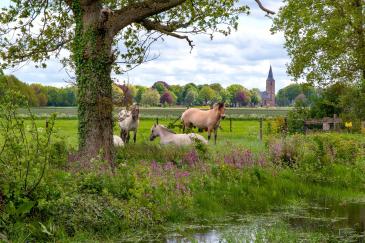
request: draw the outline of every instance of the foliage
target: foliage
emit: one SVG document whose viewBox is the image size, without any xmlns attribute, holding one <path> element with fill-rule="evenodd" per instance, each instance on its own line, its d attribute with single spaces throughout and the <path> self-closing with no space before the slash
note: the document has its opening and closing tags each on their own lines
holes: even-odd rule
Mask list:
<svg viewBox="0 0 365 243">
<path fill-rule="evenodd" d="M 47 173 L 48 168 L 55 155 L 58 151 L 54 151 L 51 143 L 51 139 L 53 132 L 55 116 L 48 121 L 45 128 L 37 126 L 33 116 L 31 115 L 30 125 L 26 125 L 25 121 L 17 116 L 17 109 L 21 106 L 27 106 L 26 98 L 19 93 L 0 84 L 0 89 L 4 92 L 0 98 L 0 170 L 0 230 L 9 224 L 13 224 L 24 219 L 31 212 L 38 202 L 37 191 L 41 185 Z"/>
<path fill-rule="evenodd" d="M 335 163 L 349 166 L 363 159 L 362 151 L 365 141 L 348 139 L 346 136 L 342 136 L 338 134 L 317 134 L 309 136 L 297 135 L 281 138 L 271 138 L 267 143 L 271 160 L 277 164 L 282 164 L 297 168 L 314 169 L 314 170 L 321 169 L 327 166 Z"/>
<path fill-rule="evenodd" d="M 310 111 L 303 100 L 299 99 L 295 101 L 294 109 L 289 111 L 288 114 L 287 118 L 288 130 L 289 133 L 303 133 L 304 131 L 304 123 L 310 116 Z"/>
<path fill-rule="evenodd" d="M 237 91 L 235 95 L 234 99 L 237 104 L 239 104 L 239 106 L 243 106 L 247 104 L 248 102 L 249 96 L 248 98 L 244 91 Z"/>
<path fill-rule="evenodd" d="M 160 104 L 165 105 L 172 105 L 174 103 L 175 99 L 171 93 L 167 91 L 166 91 L 161 95 L 160 100 Z"/>
<path fill-rule="evenodd" d="M 154 89 L 147 89 L 142 95 L 141 99 L 141 103 L 142 105 L 151 106 L 157 106 L 160 102 L 160 94 Z"/>
<path fill-rule="evenodd" d="M 164 103 L 180 105 L 195 106 L 204 104 L 207 97 L 207 103 L 213 103 L 221 101 L 232 106 L 236 105 L 243 106 L 251 105 L 256 106 L 260 104 L 261 100 L 260 90 L 254 89 L 249 91 L 240 85 L 236 86 L 234 84 L 231 88 L 226 89 L 217 84 L 197 86 L 191 84 L 187 84 L 183 86 L 177 85 L 170 85 L 163 81 L 158 81 L 153 84 L 151 88 L 157 90 L 161 96 L 172 96 L 167 98 L 170 102 L 160 101 L 159 104 L 164 105 Z M 44 86 L 40 84 L 34 84 L 28 85 L 18 80 L 13 76 L 3 76 L 0 82 L 7 82 L 10 87 L 21 92 L 24 96 L 28 97 L 29 104 L 34 107 L 41 106 L 76 106 L 77 98 L 77 88 L 73 86 L 69 87 L 58 88 L 50 86 Z M 126 106 L 130 105 L 134 102 L 141 103 L 143 93 L 149 88 L 144 86 L 127 84 L 112 84 L 112 96 L 113 104 L 121 106 Z M 233 86 L 238 90 L 233 96 L 229 91 Z"/>
<path fill-rule="evenodd" d="M 202 102 L 202 104 L 207 105 L 214 103 L 214 99 L 216 95 L 216 92 L 211 88 L 207 85 L 205 85 L 200 89 L 198 97 Z"/>
<path fill-rule="evenodd" d="M 274 19 L 273 32 L 283 31 L 286 39 L 285 46 L 291 59 L 288 69 L 288 73 L 296 79 L 305 78 L 307 82 L 325 85 L 336 82 L 342 82 L 359 83 L 365 76 L 365 44 L 364 9 L 365 3 L 361 0 L 337 1 L 318 1 L 306 0 L 302 1 L 290 0 L 285 0 L 285 5 Z"/>
<path fill-rule="evenodd" d="M 316 89 L 312 86 L 307 84 L 291 84 L 279 90 L 275 98 L 278 106 L 290 106 L 294 105 L 295 101 L 295 100 L 299 95 L 303 94 L 308 101 L 308 105 L 312 104 L 316 98 L 317 97 L 317 93 Z"/>
<path fill-rule="evenodd" d="M 33 84 L 29 85 L 19 80 L 14 76 L 0 75 L 0 83 L 13 90 L 19 91 L 21 95 L 25 96 L 29 105 L 34 107 L 43 106 L 76 106 L 76 89 L 73 87 L 58 88 L 50 86 L 44 86 L 40 84 Z"/>
<path fill-rule="evenodd" d="M 170 86 L 164 81 L 158 81 L 154 83 L 151 88 L 155 89 L 159 92 L 160 96 L 161 94 L 162 96 L 165 91 L 170 89 Z"/>
<path fill-rule="evenodd" d="M 262 99 L 261 98 L 260 90 L 256 88 L 254 88 L 250 90 L 251 103 L 254 107 L 255 106 L 260 104 Z"/>
</svg>

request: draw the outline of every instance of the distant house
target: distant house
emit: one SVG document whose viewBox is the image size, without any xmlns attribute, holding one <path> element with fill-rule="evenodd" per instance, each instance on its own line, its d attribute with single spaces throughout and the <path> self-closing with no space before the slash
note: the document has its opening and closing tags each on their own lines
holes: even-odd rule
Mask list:
<svg viewBox="0 0 365 243">
<path fill-rule="evenodd" d="M 273 74 L 271 64 L 270 66 L 269 73 L 266 82 L 266 91 L 260 92 L 261 96 L 261 106 L 267 106 L 274 107 L 275 105 L 275 79 L 273 78 Z"/>
</svg>

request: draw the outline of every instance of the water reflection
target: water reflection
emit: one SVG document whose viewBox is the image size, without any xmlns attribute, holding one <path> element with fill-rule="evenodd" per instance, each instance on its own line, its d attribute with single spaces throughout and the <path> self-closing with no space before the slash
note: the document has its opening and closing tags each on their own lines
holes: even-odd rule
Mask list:
<svg viewBox="0 0 365 243">
<path fill-rule="evenodd" d="M 205 226 L 190 226 L 168 234 L 165 238 L 166 242 L 170 243 L 189 242 L 248 242 L 261 241 L 270 242 L 270 239 L 274 239 L 282 240 L 293 235 L 289 232 L 294 232 L 298 234 L 292 237 L 298 237 L 302 241 L 314 241 L 319 242 L 328 241 L 365 242 L 365 203 L 349 203 L 341 205 L 325 205 L 322 207 L 315 207 L 283 209 L 268 215 L 237 217 L 232 219 L 229 223 L 217 225 Z M 282 234 L 281 238 L 275 238 L 277 234 Z"/>
</svg>

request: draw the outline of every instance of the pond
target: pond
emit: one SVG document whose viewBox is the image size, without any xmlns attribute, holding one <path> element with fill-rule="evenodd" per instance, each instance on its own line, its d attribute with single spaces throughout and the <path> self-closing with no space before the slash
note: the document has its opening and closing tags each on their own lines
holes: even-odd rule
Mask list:
<svg viewBox="0 0 365 243">
<path fill-rule="evenodd" d="M 267 214 L 244 216 L 234 216 L 223 219 L 221 224 L 205 225 L 179 225 L 167 231 L 167 233 L 158 237 L 160 241 L 164 241 L 169 243 L 188 242 L 289 242 L 295 242 L 299 241 L 310 242 L 365 242 L 365 203 L 348 203 L 340 205 L 309 206 L 305 208 L 294 208 L 278 209 L 271 213 Z"/>
</svg>

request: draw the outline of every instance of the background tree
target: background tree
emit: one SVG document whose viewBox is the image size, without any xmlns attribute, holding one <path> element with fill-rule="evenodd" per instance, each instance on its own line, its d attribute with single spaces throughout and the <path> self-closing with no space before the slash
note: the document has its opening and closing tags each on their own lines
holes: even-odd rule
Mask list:
<svg viewBox="0 0 365 243">
<path fill-rule="evenodd" d="M 151 106 L 157 106 L 160 102 L 160 95 L 157 90 L 150 88 L 152 89 L 148 89 L 142 94 L 141 103 L 142 105 Z"/>
<path fill-rule="evenodd" d="M 216 94 L 216 92 L 211 88 L 207 85 L 204 85 L 199 92 L 198 98 L 201 100 L 204 105 L 207 105 L 212 103 L 215 98 Z"/>
<path fill-rule="evenodd" d="M 261 103 L 261 97 L 260 90 L 258 88 L 254 88 L 250 90 L 251 98 L 251 104 L 254 106 L 256 106 Z"/>
<path fill-rule="evenodd" d="M 283 31 L 286 39 L 285 46 L 291 59 L 288 69 L 288 73 L 296 79 L 304 78 L 311 83 L 327 85 L 327 84 L 341 81 L 352 82 L 360 82 L 361 78 L 365 80 L 365 1 L 359 0 L 322 1 L 304 0 L 285 0 L 285 6 L 281 8 L 276 18 L 274 19 L 273 32 Z"/>
<path fill-rule="evenodd" d="M 158 91 L 161 96 L 167 89 L 168 91 L 169 86 L 166 82 L 162 81 L 159 81 L 155 82 L 152 86 L 152 88 Z"/>
<path fill-rule="evenodd" d="M 233 106 L 236 105 L 235 97 L 237 92 L 240 91 L 244 90 L 244 87 L 241 85 L 237 84 L 233 84 L 229 86 L 226 89 L 229 95 L 229 101 Z"/>
<path fill-rule="evenodd" d="M 191 0 L 151 0 L 133 1 L 101 0 L 77 0 L 31 1 L 13 0 L 10 5 L 0 10 L 0 56 L 2 60 L 1 67 L 13 66 L 26 61 L 33 61 L 44 68 L 48 59 L 53 55 L 59 58 L 60 49 L 67 49 L 71 52 L 70 59 L 64 59 L 63 63 L 71 65 L 75 72 L 78 89 L 79 149 L 81 153 L 90 157 L 94 157 L 103 149 L 104 158 L 111 162 L 113 158 L 112 147 L 113 122 L 112 111 L 112 84 L 111 73 L 113 69 L 117 72 L 125 71 L 149 59 L 149 48 L 152 43 L 166 35 L 184 40 L 193 48 L 193 43 L 188 34 L 208 33 L 212 36 L 217 32 L 227 35 L 233 30 L 237 29 L 239 13 L 248 13 L 249 8 L 245 5 L 240 5 L 240 1 L 236 0 L 199 1 Z M 255 0 L 263 10 L 272 15 L 272 12 L 264 8 L 259 0 Z M 122 43 L 125 48 L 119 49 Z"/>
<path fill-rule="evenodd" d="M 184 104 L 186 104 L 188 106 L 192 106 L 196 101 L 198 97 L 198 91 L 197 93 L 196 89 L 192 88 L 188 90 L 185 97 L 184 98 Z"/>
<path fill-rule="evenodd" d="M 173 104 L 175 100 L 173 95 L 168 91 L 166 91 L 161 95 L 160 99 L 160 103 L 163 105 L 171 105 Z"/>
<path fill-rule="evenodd" d="M 227 90 L 223 88 L 223 89 L 220 90 L 219 95 L 221 97 L 221 101 L 225 103 L 229 102 L 230 96 L 229 97 L 229 92 Z"/>
<path fill-rule="evenodd" d="M 143 86 L 137 86 L 136 88 L 137 92 L 136 93 L 135 100 L 137 103 L 141 103 L 143 93 L 147 90 L 147 88 Z"/>
<path fill-rule="evenodd" d="M 247 97 L 247 96 L 243 90 L 239 90 L 241 91 L 237 91 L 235 95 L 235 99 L 234 97 L 235 103 L 239 106 L 243 106 L 247 105 L 248 101 L 249 101 L 249 97 Z"/>
<path fill-rule="evenodd" d="M 317 95 L 317 91 L 316 90 L 312 85 L 304 84 L 299 84 L 295 83 L 287 86 L 279 90 L 277 95 L 276 96 L 276 101 L 279 106 L 292 106 L 295 102 L 296 97 L 301 94 L 304 94 L 307 99 L 309 103 L 312 103 L 314 99 L 315 99 Z"/>
</svg>

